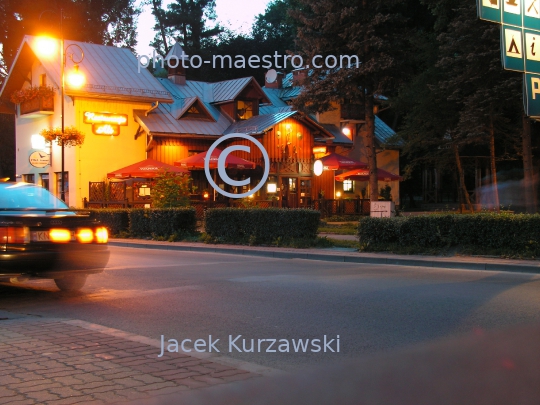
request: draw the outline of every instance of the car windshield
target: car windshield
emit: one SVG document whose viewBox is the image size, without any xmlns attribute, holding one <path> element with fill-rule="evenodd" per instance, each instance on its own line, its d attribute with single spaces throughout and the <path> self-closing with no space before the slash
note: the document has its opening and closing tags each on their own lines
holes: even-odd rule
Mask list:
<svg viewBox="0 0 540 405">
<path fill-rule="evenodd" d="M 41 187 L 21 182 L 19 183 L 12 183 L 0 184 L 0 210 L 27 209 L 68 209 L 67 205 L 53 195 L 47 190 Z"/>
</svg>

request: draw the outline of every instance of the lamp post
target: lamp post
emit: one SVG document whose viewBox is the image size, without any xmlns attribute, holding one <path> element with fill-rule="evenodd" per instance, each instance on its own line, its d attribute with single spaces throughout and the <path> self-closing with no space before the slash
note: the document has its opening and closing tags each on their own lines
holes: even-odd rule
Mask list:
<svg viewBox="0 0 540 405">
<path fill-rule="evenodd" d="M 74 63 L 74 72 L 71 73 L 69 80 L 71 85 L 80 87 L 84 81 L 84 76 L 78 71 L 78 64 L 81 63 L 84 58 L 84 53 L 81 47 L 75 44 L 71 44 L 64 48 L 64 40 L 62 32 L 61 43 L 61 116 L 61 129 L 62 133 L 61 152 L 61 191 L 60 196 L 61 200 L 65 202 L 65 175 L 64 177 L 65 170 L 64 163 L 65 165 L 64 150 L 65 152 L 64 141 L 65 122 L 64 113 L 65 78 L 66 57 L 68 49 L 73 46 L 79 49 L 81 53 L 80 59 L 74 60 L 73 53 L 69 55 L 70 60 Z"/>
<path fill-rule="evenodd" d="M 68 55 L 70 60 L 74 63 L 74 70 L 69 74 L 68 81 L 71 87 L 81 87 L 84 83 L 85 79 L 80 71 L 79 73 L 78 64 L 82 62 L 84 58 L 84 51 L 78 44 L 69 44 L 66 48 L 64 43 L 63 26 L 63 9 L 60 9 L 60 31 L 61 35 L 60 42 L 61 86 L 61 132 L 62 136 L 61 145 L 61 171 L 60 175 L 61 179 L 60 196 L 61 200 L 65 202 L 65 149 L 64 145 L 65 125 L 65 119 L 64 115 L 65 105 L 64 99 L 65 95 L 65 86 L 66 76 L 65 71 Z M 80 59 L 74 58 L 74 53 L 68 54 L 68 50 L 70 47 L 74 47 L 78 48 L 81 54 Z M 47 51 L 52 52 L 53 47 L 50 47 Z M 49 12 L 53 10 L 45 10 Z"/>
</svg>

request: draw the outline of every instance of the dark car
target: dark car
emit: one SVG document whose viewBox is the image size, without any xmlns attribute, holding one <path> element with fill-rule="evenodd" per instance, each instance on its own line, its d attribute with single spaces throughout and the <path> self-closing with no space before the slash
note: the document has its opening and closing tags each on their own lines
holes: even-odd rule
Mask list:
<svg viewBox="0 0 540 405">
<path fill-rule="evenodd" d="M 87 213 L 75 212 L 45 189 L 36 185 L 20 182 L 16 183 L 0 182 L 0 280 L 22 281 L 31 278 L 52 278 L 61 290 L 72 291 L 82 288 L 88 275 L 102 272 L 109 259 L 108 240 L 108 231 Z"/>
</svg>

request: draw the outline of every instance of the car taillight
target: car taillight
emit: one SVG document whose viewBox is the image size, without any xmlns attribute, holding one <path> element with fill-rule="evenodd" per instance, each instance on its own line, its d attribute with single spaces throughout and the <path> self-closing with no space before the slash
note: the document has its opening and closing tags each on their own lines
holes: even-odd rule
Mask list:
<svg viewBox="0 0 540 405">
<path fill-rule="evenodd" d="M 52 242 L 63 243 L 70 242 L 71 240 L 71 231 L 67 229 L 60 229 L 54 228 L 49 230 L 49 238 Z"/>
<path fill-rule="evenodd" d="M 108 241 L 108 232 L 106 228 L 104 227 L 100 227 L 96 229 L 95 234 L 96 242 L 99 243 L 107 243 Z"/>
<path fill-rule="evenodd" d="M 29 228 L 25 227 L 0 227 L 0 243 L 28 243 L 30 240 L 30 235 Z"/>
<path fill-rule="evenodd" d="M 93 241 L 94 237 L 94 232 L 89 228 L 82 228 L 77 230 L 77 240 L 81 243 L 90 243 Z"/>
</svg>

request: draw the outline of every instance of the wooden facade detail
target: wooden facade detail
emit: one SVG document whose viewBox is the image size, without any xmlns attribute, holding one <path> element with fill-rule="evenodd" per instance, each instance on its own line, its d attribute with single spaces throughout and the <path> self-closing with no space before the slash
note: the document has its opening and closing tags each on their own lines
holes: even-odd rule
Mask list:
<svg viewBox="0 0 540 405">
<path fill-rule="evenodd" d="M 155 142 L 153 148 L 148 153 L 148 158 L 154 159 L 168 164 L 173 165 L 175 161 L 186 158 L 195 153 L 203 152 L 209 149 L 210 146 L 214 140 L 210 140 L 186 138 L 158 137 L 154 137 Z"/>
</svg>

